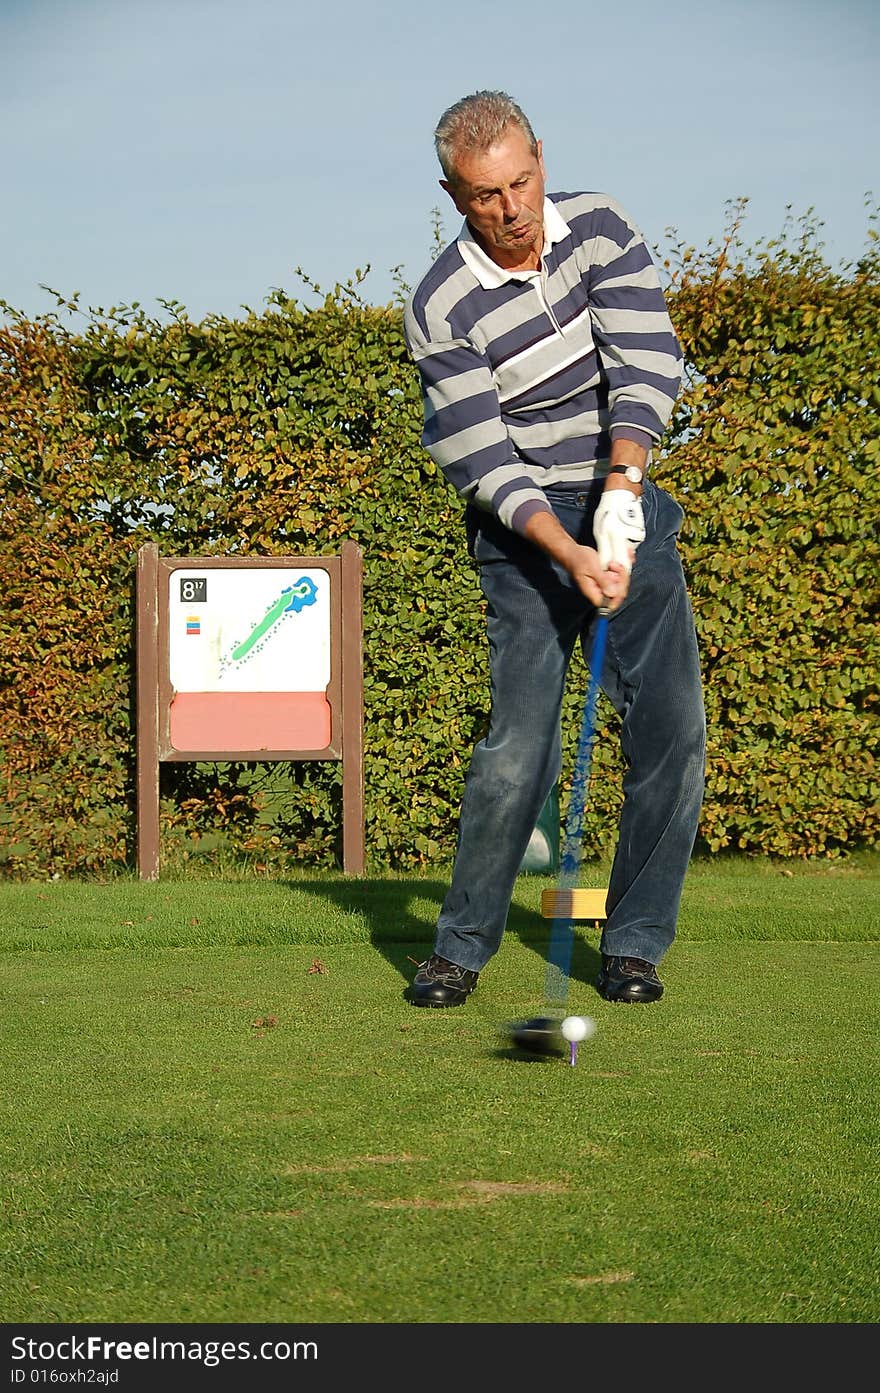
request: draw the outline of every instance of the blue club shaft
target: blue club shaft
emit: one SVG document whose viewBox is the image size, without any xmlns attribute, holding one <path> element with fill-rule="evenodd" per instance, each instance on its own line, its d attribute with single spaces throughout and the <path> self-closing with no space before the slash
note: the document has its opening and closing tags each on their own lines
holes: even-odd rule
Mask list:
<svg viewBox="0 0 880 1393">
<path fill-rule="evenodd" d="M 565 891 L 575 888 L 581 862 L 583 845 L 583 821 L 595 733 L 596 710 L 603 669 L 608 627 L 608 614 L 600 609 L 589 664 L 590 672 L 588 690 L 583 713 L 561 854 L 559 889 Z M 548 1002 L 563 1004 L 567 1000 L 573 942 L 573 920 L 567 917 L 557 917 L 552 922 L 546 976 L 545 995 Z"/>
</svg>

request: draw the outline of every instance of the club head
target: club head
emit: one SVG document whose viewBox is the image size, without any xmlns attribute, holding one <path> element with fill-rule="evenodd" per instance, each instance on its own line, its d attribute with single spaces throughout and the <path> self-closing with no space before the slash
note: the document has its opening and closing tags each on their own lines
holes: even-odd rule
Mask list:
<svg viewBox="0 0 880 1393">
<path fill-rule="evenodd" d="M 540 1055 L 561 1055 L 568 1052 L 569 1047 L 561 1033 L 559 1019 L 552 1017 L 534 1017 L 521 1021 L 510 1023 L 507 1029 L 507 1035 L 511 1045 L 528 1053 Z"/>
</svg>

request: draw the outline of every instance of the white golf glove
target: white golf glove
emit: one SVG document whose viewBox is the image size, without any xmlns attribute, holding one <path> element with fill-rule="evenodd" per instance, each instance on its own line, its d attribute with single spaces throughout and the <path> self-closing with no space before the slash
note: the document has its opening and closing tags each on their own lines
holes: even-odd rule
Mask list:
<svg viewBox="0 0 880 1393">
<path fill-rule="evenodd" d="M 600 565 L 606 570 L 612 560 L 624 566 L 627 572 L 631 572 L 630 547 L 636 549 L 646 535 L 641 499 L 625 489 L 604 490 L 595 514 L 593 528 Z"/>
</svg>

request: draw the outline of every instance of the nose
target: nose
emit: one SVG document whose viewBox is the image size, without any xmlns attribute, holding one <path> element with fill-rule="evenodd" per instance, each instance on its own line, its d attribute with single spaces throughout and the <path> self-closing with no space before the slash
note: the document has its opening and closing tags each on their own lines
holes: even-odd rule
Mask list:
<svg viewBox="0 0 880 1393">
<path fill-rule="evenodd" d="M 515 222 L 519 214 L 521 207 L 521 203 L 511 190 L 506 190 L 503 195 L 503 208 L 505 220 L 509 222 Z"/>
</svg>

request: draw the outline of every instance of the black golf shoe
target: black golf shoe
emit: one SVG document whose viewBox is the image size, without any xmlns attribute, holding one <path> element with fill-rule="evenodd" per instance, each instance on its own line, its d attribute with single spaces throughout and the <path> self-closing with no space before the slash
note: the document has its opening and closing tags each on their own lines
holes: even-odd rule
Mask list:
<svg viewBox="0 0 880 1393">
<path fill-rule="evenodd" d="M 606 1000 L 616 1002 L 636 1002 L 649 1003 L 657 1000 L 663 995 L 663 987 L 654 964 L 639 958 L 602 955 L 602 964 L 597 981 L 597 990 Z"/>
<path fill-rule="evenodd" d="M 455 964 L 436 954 L 432 954 L 427 960 L 419 965 L 410 990 L 409 999 L 412 1005 L 427 1007 L 448 1007 L 462 1004 L 476 986 L 479 974 Z"/>
</svg>

